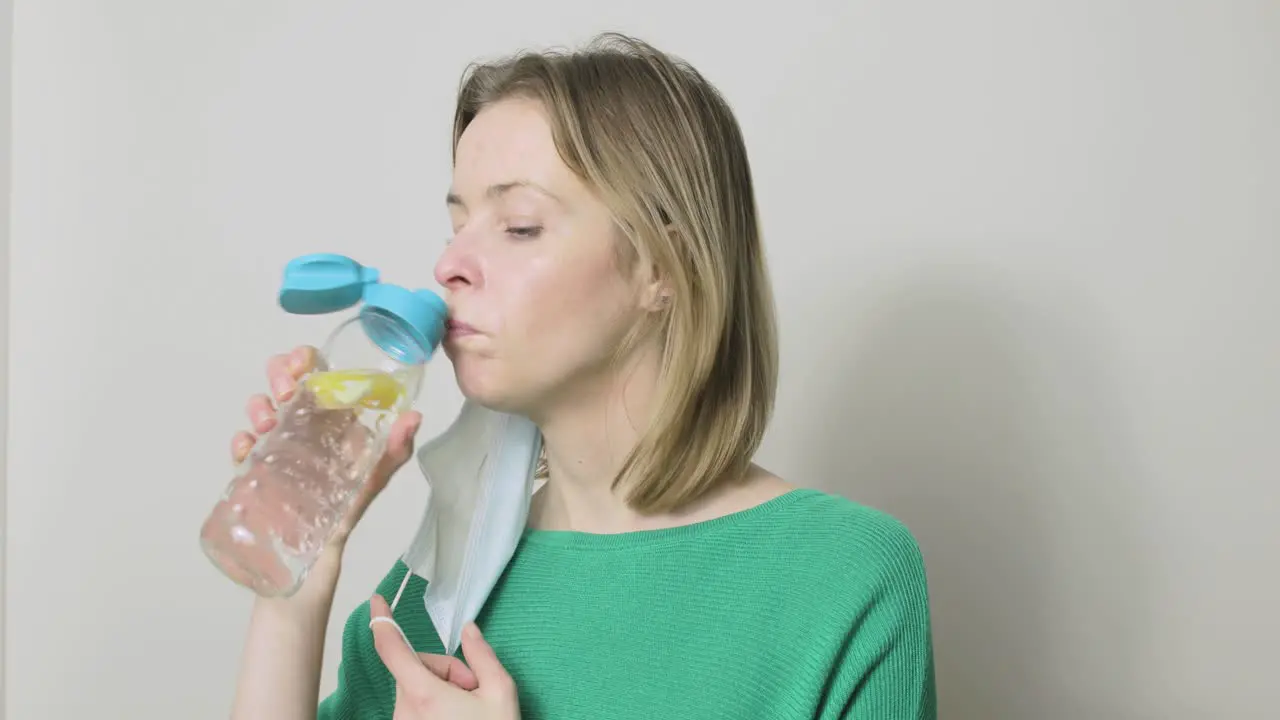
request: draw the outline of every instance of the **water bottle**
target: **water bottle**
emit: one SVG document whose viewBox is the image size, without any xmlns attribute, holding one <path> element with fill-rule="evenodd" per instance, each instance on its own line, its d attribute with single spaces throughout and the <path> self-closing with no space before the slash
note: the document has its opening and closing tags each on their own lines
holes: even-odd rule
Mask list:
<svg viewBox="0 0 1280 720">
<path fill-rule="evenodd" d="M 383 455 L 394 419 L 414 404 L 423 378 L 425 365 L 438 347 L 444 331 L 446 304 L 436 293 L 379 283 L 379 272 L 340 255 L 320 254 L 296 258 L 286 266 L 278 303 L 288 313 L 310 315 L 342 311 L 361 303 L 359 311 L 339 325 L 321 347 L 315 368 L 299 380 L 293 395 L 278 404 L 276 426 L 259 438 L 201 528 L 201 544 L 205 553 L 226 576 L 264 597 L 286 597 L 296 592 Z"/>
</svg>

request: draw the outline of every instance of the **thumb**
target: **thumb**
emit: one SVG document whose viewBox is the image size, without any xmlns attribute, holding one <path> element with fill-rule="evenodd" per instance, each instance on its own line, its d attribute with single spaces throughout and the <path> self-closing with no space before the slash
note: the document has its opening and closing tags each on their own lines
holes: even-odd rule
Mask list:
<svg viewBox="0 0 1280 720">
<path fill-rule="evenodd" d="M 387 443 L 387 448 L 373 469 L 366 486 L 361 491 L 339 525 L 332 542 L 342 546 L 375 497 L 384 489 L 392 476 L 401 468 L 413 453 L 413 439 L 421 422 L 421 414 L 415 411 L 409 411 L 397 418 L 391 429 Z"/>
<path fill-rule="evenodd" d="M 427 678 L 435 679 L 423 664 L 399 626 L 395 621 L 385 600 L 379 595 L 374 595 L 369 602 L 370 614 L 370 626 L 374 639 L 375 651 L 386 667 L 400 685 L 410 685 L 423 682 Z"/>
<path fill-rule="evenodd" d="M 408 460 L 412 454 L 414 445 L 414 439 L 422 421 L 422 415 L 416 411 L 410 411 L 398 417 L 389 434 L 386 454 L 388 459 L 397 468 Z"/>
<path fill-rule="evenodd" d="M 462 648 L 464 656 L 478 682 L 480 692 L 488 694 L 514 694 L 515 689 L 514 682 L 503 666 L 475 623 L 468 623 L 463 632 L 462 639 Z"/>
</svg>

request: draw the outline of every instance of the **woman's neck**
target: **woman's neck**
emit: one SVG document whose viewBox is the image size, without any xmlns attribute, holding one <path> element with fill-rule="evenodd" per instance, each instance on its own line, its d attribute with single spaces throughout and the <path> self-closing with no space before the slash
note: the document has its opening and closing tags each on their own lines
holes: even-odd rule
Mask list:
<svg viewBox="0 0 1280 720">
<path fill-rule="evenodd" d="M 613 487 L 614 481 L 649 422 L 658 385 L 658 362 L 655 356 L 647 354 L 633 359 L 624 372 L 608 373 L 592 382 L 581 382 L 569 398 L 562 401 L 550 412 L 542 413 L 539 422 L 543 436 L 549 479 L 536 498 L 531 513 L 531 526 L 546 529 L 568 529 L 597 533 L 617 533 L 646 527 L 646 518 L 627 506 L 624 489 Z"/>
<path fill-rule="evenodd" d="M 569 530 L 599 534 L 608 534 L 673 527 L 725 515 L 752 507 L 795 488 L 754 464 L 743 477 L 725 478 L 698 500 L 672 513 L 644 514 L 628 506 L 625 487 L 613 488 L 614 482 L 651 419 L 657 397 L 660 362 L 655 350 L 633 358 L 625 372 L 604 374 L 594 382 L 579 382 L 569 400 L 562 400 L 552 411 L 542 412 L 535 418 L 542 431 L 549 475 L 547 483 L 536 493 L 530 510 L 529 527 L 544 530 Z"/>
</svg>

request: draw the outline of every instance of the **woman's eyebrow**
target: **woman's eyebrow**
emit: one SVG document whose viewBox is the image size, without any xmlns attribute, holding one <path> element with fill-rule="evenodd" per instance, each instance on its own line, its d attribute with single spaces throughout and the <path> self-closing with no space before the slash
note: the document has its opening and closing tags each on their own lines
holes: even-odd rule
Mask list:
<svg viewBox="0 0 1280 720">
<path fill-rule="evenodd" d="M 555 194 L 543 186 L 530 180 L 513 180 L 491 185 L 485 190 L 485 195 L 488 199 L 495 200 L 516 189 L 527 189 L 532 190 L 557 202 L 563 204 L 562 200 Z M 465 208 L 466 204 L 458 193 L 451 191 L 446 195 L 446 205 Z"/>
</svg>

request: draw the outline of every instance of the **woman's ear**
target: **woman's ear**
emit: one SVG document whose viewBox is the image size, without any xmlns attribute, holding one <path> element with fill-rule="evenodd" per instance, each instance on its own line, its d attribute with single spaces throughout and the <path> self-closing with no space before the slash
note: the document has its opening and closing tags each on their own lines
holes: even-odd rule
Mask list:
<svg viewBox="0 0 1280 720">
<path fill-rule="evenodd" d="M 669 286 L 668 282 L 659 275 L 656 266 L 651 271 L 650 277 L 644 286 L 641 305 L 648 312 L 661 312 L 666 310 L 672 302 L 673 292 Z"/>
<path fill-rule="evenodd" d="M 661 312 L 666 310 L 670 307 L 672 300 L 672 292 L 663 285 L 659 285 L 648 291 L 648 297 L 645 304 L 645 309 L 651 312 Z"/>
<path fill-rule="evenodd" d="M 640 305 L 646 312 L 662 312 L 668 309 L 673 301 L 674 292 L 671 286 L 671 277 L 660 267 L 658 259 L 647 253 L 643 253 L 636 269 L 641 290 Z M 666 231 L 669 236 L 665 254 L 670 255 L 673 247 L 677 245 L 675 241 L 677 232 L 674 227 L 667 225 Z M 667 262 L 674 261 L 667 257 Z"/>
</svg>

